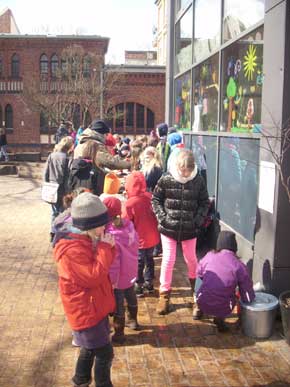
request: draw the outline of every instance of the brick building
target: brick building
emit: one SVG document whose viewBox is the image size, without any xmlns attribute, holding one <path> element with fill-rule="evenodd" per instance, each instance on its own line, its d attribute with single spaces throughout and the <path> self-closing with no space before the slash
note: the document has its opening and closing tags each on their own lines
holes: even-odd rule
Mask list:
<svg viewBox="0 0 290 387">
<path fill-rule="evenodd" d="M 9 146 L 9 152 L 35 151 L 39 152 L 46 148 L 53 138 L 46 133 L 52 133 L 57 128 L 42 117 L 41 112 L 33 109 L 25 97 L 25 85 L 39 79 L 39 88 L 51 94 L 54 99 L 57 92 L 55 86 L 55 70 L 63 66 L 62 54 L 64 49 L 77 45 L 81 47 L 84 53 L 92 53 L 99 58 L 102 66 L 102 77 L 108 72 L 117 72 L 122 75 L 122 82 L 116 81 L 112 89 L 100 98 L 102 102 L 97 115 L 94 111 L 88 111 L 87 120 L 101 117 L 106 118 L 108 109 L 113 115 L 111 122 L 113 130 L 125 134 L 147 133 L 159 122 L 164 121 L 165 75 L 165 68 L 158 66 L 105 66 L 105 55 L 108 48 L 109 38 L 98 36 L 59 36 L 25 35 L 17 34 L 18 30 L 11 11 L 8 9 L 0 14 L 0 124 L 6 128 Z M 75 123 L 75 127 L 82 121 L 83 107 L 79 106 L 79 116 Z M 89 73 L 96 69 L 89 68 Z M 61 78 L 57 83 L 63 83 Z M 120 117 L 124 118 L 122 124 Z"/>
</svg>

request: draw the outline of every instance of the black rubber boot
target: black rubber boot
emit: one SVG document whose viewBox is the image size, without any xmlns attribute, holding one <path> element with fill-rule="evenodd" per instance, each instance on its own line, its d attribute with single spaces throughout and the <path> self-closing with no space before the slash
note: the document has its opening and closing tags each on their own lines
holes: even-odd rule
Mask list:
<svg viewBox="0 0 290 387">
<path fill-rule="evenodd" d="M 122 344 L 125 342 L 124 327 L 125 329 L 125 317 L 115 316 L 113 318 L 113 325 L 115 333 L 112 336 L 112 341 L 113 343 Z"/>
<path fill-rule="evenodd" d="M 137 321 L 138 308 L 137 304 L 136 306 L 128 305 L 127 308 L 127 318 L 126 327 L 127 327 L 133 330 L 138 330 L 140 327 Z"/>
</svg>

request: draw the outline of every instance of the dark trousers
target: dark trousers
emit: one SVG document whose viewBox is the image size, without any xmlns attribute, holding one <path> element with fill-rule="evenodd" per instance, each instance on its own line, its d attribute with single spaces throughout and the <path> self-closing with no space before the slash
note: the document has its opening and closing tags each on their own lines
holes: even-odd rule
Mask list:
<svg viewBox="0 0 290 387">
<path fill-rule="evenodd" d="M 137 301 L 136 294 L 134 288 L 134 286 L 131 287 L 126 289 L 114 289 L 114 293 L 116 302 L 116 308 L 115 315 L 119 317 L 125 317 L 125 313 L 124 300 L 125 298 L 128 306 L 137 306 Z"/>
<path fill-rule="evenodd" d="M 95 382 L 96 387 L 113 387 L 110 374 L 113 356 L 113 350 L 111 342 L 103 347 L 94 349 L 87 349 L 82 347 L 80 351 L 79 357 L 77 361 L 76 367 L 75 374 L 72 380 L 77 385 L 81 385 L 90 382 L 91 378 L 91 371 L 95 360 L 94 372 Z"/>
<path fill-rule="evenodd" d="M 144 282 L 145 281 L 151 284 L 153 283 L 154 275 L 154 260 L 153 255 L 154 247 L 150 247 L 152 248 L 143 249 L 139 249 L 138 254 L 138 270 L 137 281 L 135 281 L 139 284 L 143 284 Z M 144 269 L 145 267 L 145 271 L 144 273 Z"/>
</svg>

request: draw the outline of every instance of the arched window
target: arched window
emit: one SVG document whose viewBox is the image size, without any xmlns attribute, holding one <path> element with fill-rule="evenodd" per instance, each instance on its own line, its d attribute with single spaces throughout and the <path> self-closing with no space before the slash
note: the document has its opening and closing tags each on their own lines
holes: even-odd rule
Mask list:
<svg viewBox="0 0 290 387">
<path fill-rule="evenodd" d="M 68 75 L 68 61 L 66 59 L 62 58 L 61 61 L 61 69 L 62 77 L 67 77 Z"/>
<path fill-rule="evenodd" d="M 86 55 L 83 60 L 83 77 L 85 78 L 89 78 L 90 76 L 91 64 L 91 60 L 89 56 L 87 55 Z"/>
<path fill-rule="evenodd" d="M 16 54 L 13 54 L 11 61 L 11 76 L 14 78 L 18 78 L 20 75 L 20 60 L 19 55 L 15 53 Z"/>
<path fill-rule="evenodd" d="M 40 74 L 48 74 L 48 59 L 46 55 L 47 54 L 42 54 L 40 58 Z"/>
<path fill-rule="evenodd" d="M 12 107 L 9 103 L 5 108 L 5 128 L 9 129 L 13 128 L 13 112 Z"/>
<path fill-rule="evenodd" d="M 46 114 L 42 111 L 40 113 L 40 129 L 43 130 L 47 128 L 48 128 L 48 119 Z"/>
<path fill-rule="evenodd" d="M 137 122 L 136 123 L 136 127 L 142 129 L 140 128 L 144 128 L 144 112 L 145 110 L 143 105 L 137 104 L 136 113 L 137 119 L 136 117 Z"/>
<path fill-rule="evenodd" d="M 116 121 L 116 128 L 120 128 L 119 129 L 124 127 L 124 104 L 122 103 L 120 104 L 119 104 L 115 107 Z"/>
<path fill-rule="evenodd" d="M 150 130 L 155 128 L 155 123 L 154 114 L 151 110 L 147 108 L 147 129 L 151 129 Z"/>
<path fill-rule="evenodd" d="M 52 54 L 51 61 L 51 77 L 56 78 L 57 76 L 58 69 L 59 65 L 58 57 L 55 53 L 53 56 Z"/>
</svg>

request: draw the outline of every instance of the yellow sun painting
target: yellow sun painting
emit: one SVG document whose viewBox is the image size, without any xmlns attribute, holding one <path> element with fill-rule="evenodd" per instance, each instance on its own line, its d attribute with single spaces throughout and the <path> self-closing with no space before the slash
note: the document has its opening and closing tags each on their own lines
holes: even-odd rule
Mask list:
<svg viewBox="0 0 290 387">
<path fill-rule="evenodd" d="M 253 80 L 253 75 L 257 66 L 256 58 L 257 60 L 256 51 L 256 47 L 255 47 L 251 44 L 249 47 L 247 52 L 245 56 L 244 57 L 244 64 L 243 62 L 245 76 L 246 76 L 248 80 Z"/>
</svg>

